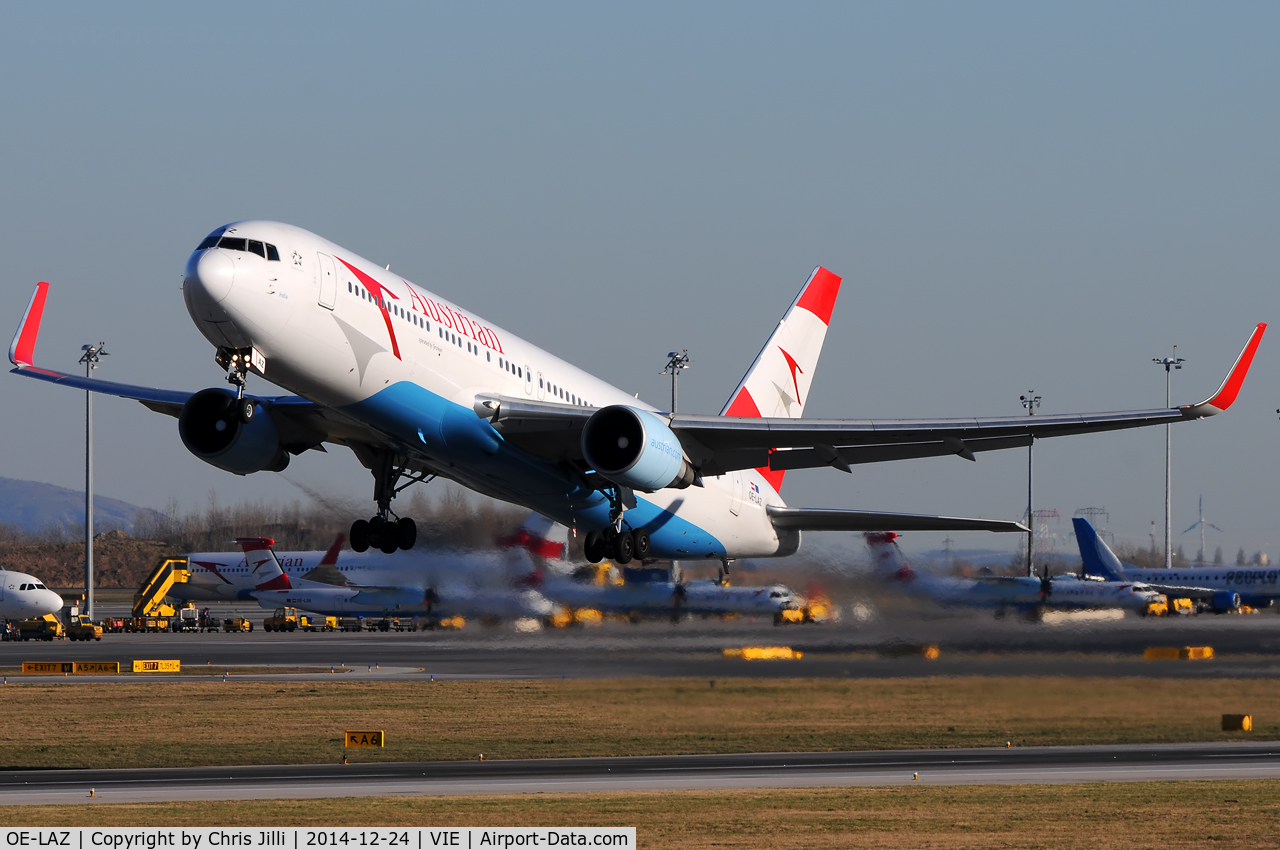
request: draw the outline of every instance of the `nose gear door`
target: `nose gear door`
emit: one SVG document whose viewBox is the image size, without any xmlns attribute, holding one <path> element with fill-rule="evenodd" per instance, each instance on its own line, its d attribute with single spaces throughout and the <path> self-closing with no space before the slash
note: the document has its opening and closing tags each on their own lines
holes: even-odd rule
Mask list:
<svg viewBox="0 0 1280 850">
<path fill-rule="evenodd" d="M 319 286 L 318 304 L 333 311 L 336 302 L 337 284 L 335 265 L 332 257 L 322 253 L 318 253 L 317 275 Z"/>
</svg>

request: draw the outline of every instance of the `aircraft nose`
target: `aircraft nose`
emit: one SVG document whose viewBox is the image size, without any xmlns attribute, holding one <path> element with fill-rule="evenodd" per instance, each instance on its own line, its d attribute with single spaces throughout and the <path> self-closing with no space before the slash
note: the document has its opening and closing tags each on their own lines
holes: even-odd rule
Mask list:
<svg viewBox="0 0 1280 850">
<path fill-rule="evenodd" d="M 211 301 L 216 303 L 221 302 L 230 294 L 234 282 L 235 270 L 235 263 L 223 250 L 211 249 L 202 252 L 188 264 L 186 279 L 187 284 L 198 288 Z"/>
<path fill-rule="evenodd" d="M 47 603 L 51 609 L 48 613 L 56 613 L 64 608 L 64 600 L 60 595 L 52 591 L 46 591 L 47 595 Z"/>
</svg>

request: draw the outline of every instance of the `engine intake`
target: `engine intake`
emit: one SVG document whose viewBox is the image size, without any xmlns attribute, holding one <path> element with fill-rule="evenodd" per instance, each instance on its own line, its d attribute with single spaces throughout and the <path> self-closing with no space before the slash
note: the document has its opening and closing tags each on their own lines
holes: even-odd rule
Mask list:
<svg viewBox="0 0 1280 850">
<path fill-rule="evenodd" d="M 664 421 L 649 412 L 623 405 L 613 405 L 599 410 L 588 419 L 582 431 L 582 450 L 587 463 L 599 473 L 617 484 L 644 492 L 651 492 L 671 487 L 682 489 L 692 485 L 696 475 L 685 459 L 682 444 Z"/>
<path fill-rule="evenodd" d="M 277 429 L 270 416 L 258 407 L 259 413 L 247 424 L 240 421 L 233 406 L 237 398 L 232 392 L 216 388 L 209 388 L 193 394 L 184 405 L 179 417 L 179 430 L 182 441 L 191 453 L 215 467 L 240 475 L 261 471 L 283 471 L 289 463 L 289 454 L 282 447 Z"/>
</svg>

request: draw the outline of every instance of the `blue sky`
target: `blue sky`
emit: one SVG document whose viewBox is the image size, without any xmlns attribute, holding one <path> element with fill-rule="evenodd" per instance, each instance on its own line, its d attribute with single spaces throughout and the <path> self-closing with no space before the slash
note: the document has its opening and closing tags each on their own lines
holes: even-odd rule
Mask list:
<svg viewBox="0 0 1280 850">
<path fill-rule="evenodd" d="M 1279 202 L 1277 6 L 1160 3 L 1108 4 L 340 4 L 28 4 L 1 12 L 0 251 L 5 266 L 0 315 L 14 327 L 37 279 L 54 283 L 37 357 L 50 367 L 73 368 L 81 343 L 105 339 L 112 354 L 100 376 L 183 389 L 220 384 L 221 373 L 182 307 L 179 278 L 186 256 L 207 231 L 230 220 L 266 216 L 302 225 L 381 263 L 647 399 L 663 400 L 662 354 L 686 346 L 695 360 L 680 390 L 684 410 L 716 411 L 812 267 L 821 262 L 846 278 L 813 392 L 809 415 L 877 417 L 1018 413 L 1018 394 L 1034 388 L 1049 413 L 1153 406 L 1163 402 L 1163 376 L 1151 360 L 1177 345 L 1188 362 L 1173 382 L 1175 402 L 1209 396 L 1255 324 L 1274 317 Z M 1176 531 L 1194 522 L 1198 493 L 1228 546 L 1280 550 L 1274 519 L 1280 340 L 1266 339 L 1238 405 L 1222 418 L 1174 428 Z M 784 495 L 790 503 L 1014 517 L 1025 508 L 1024 453 L 1006 451 L 971 463 L 949 458 L 789 475 Z M 240 480 L 187 456 L 172 421 L 125 400 L 98 402 L 98 490 L 147 506 L 301 496 L 290 480 L 266 473 Z M 1047 441 L 1037 449 L 1037 503 L 1069 515 L 1082 505 L 1106 505 L 1118 536 L 1142 541 L 1163 512 L 1163 434 L 1158 430 Z M 78 486 L 82 473 L 82 395 L 7 376 L 0 475 Z M 368 496 L 372 483 L 347 451 L 296 458 L 286 477 L 343 496 Z"/>
</svg>

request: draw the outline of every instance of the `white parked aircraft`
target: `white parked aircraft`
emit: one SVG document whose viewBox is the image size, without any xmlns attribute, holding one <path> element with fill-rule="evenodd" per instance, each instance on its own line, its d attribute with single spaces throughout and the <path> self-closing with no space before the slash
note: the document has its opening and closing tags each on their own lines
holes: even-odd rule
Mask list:
<svg viewBox="0 0 1280 850">
<path fill-rule="evenodd" d="M 183 289 L 187 310 L 236 389 L 163 390 L 92 379 L 36 367 L 33 356 L 49 285 L 39 283 L 9 350 L 17 374 L 137 400 L 152 410 L 176 416 L 184 445 L 204 461 L 236 474 L 283 469 L 294 455 L 329 444 L 347 445 L 373 474 L 377 515 L 350 528 L 353 548 L 412 548 L 417 530 L 411 518 L 395 520 L 390 506 L 401 482 L 445 476 L 481 493 L 530 508 L 585 533 L 587 558 L 627 563 L 634 557 L 722 559 L 781 556 L 798 551 L 801 530 L 1025 530 L 1007 521 L 787 507 L 778 493 L 786 470 L 952 455 L 972 460 L 976 452 L 1026 446 L 1032 439 L 1200 419 L 1223 411 L 1235 400 L 1265 327 L 1259 324 L 1220 389 L 1204 402 L 1172 408 L 1096 414 L 920 420 L 801 420 L 842 279 L 822 267 L 814 270 L 718 416 L 665 413 L 346 249 L 300 228 L 271 221 L 244 221 L 218 228 L 201 241 L 186 264 Z M 267 377 L 298 395 L 262 398 L 244 393 L 249 372 Z"/>
<path fill-rule="evenodd" d="M 1196 599 L 1217 613 L 1236 611 L 1242 604 L 1257 608 L 1269 608 L 1280 598 L 1280 570 L 1274 567 L 1245 566 L 1231 567 L 1218 567 L 1203 565 L 1178 568 L 1142 568 L 1120 560 L 1085 518 L 1075 517 L 1073 523 L 1085 573 L 1114 581 L 1136 581 L 1146 583 L 1168 596 Z"/>
<path fill-rule="evenodd" d="M 0 569 L 0 620 L 16 620 L 37 618 L 49 614 L 56 614 L 61 611 L 64 601 L 57 593 L 49 589 L 32 575 Z"/>
<path fill-rule="evenodd" d="M 1150 603 L 1158 601 L 1162 594 L 1144 583 L 1122 580 L 1088 580 L 1069 575 L 1040 578 L 1021 576 L 1000 576 L 977 578 L 964 578 L 929 574 L 912 569 L 903 557 L 893 532 L 864 534 L 875 561 L 875 568 L 898 592 L 926 599 L 943 606 L 986 608 L 1001 612 L 1036 614 L 1044 610 L 1087 610 L 1116 609 L 1144 611 Z"/>
</svg>

